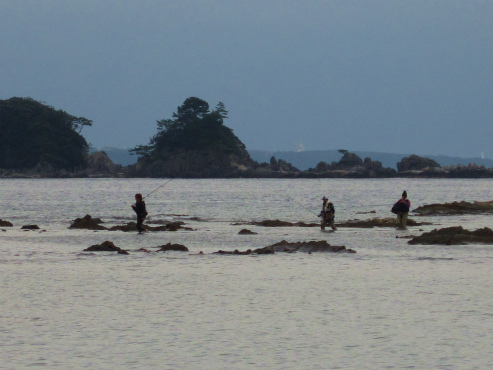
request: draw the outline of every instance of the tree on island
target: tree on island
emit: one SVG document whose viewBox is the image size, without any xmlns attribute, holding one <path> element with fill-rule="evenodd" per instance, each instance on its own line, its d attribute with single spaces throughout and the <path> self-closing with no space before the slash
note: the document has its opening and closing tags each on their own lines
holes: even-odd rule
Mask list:
<svg viewBox="0 0 493 370">
<path fill-rule="evenodd" d="M 243 143 L 234 135 L 232 130 L 224 125 L 224 121 L 227 117 L 227 111 L 222 101 L 211 111 L 207 102 L 196 97 L 188 97 L 173 115 L 171 119 L 164 119 L 157 121 L 157 133 L 152 137 L 147 145 L 139 145 L 129 151 L 140 156 L 135 168 L 137 176 L 160 176 L 203 177 L 230 176 L 234 171 L 233 166 L 237 169 L 243 165 L 253 163 Z"/>
<path fill-rule="evenodd" d="M 73 116 L 62 110 L 59 110 L 30 98 L 13 97 L 7 100 L 0 100 L 0 168 L 18 170 L 29 169 L 41 165 L 48 165 L 56 169 L 72 170 L 85 167 L 87 163 L 88 143 L 80 134 L 83 127 L 92 125 L 92 121 L 82 117 Z"/>
</svg>

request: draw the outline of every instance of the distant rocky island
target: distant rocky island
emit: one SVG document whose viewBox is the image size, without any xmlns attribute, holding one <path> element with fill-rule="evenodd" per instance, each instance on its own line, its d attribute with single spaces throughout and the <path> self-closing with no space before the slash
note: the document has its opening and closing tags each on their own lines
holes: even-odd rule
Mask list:
<svg viewBox="0 0 493 370">
<path fill-rule="evenodd" d="M 157 132 L 146 145 L 138 145 L 129 151 L 138 157 L 136 163 L 125 165 L 115 164 L 104 151 L 90 151 L 88 144 L 81 134 L 82 127 L 92 125 L 92 121 L 82 117 L 77 117 L 29 98 L 13 98 L 0 101 L 0 178 L 69 178 L 101 177 L 212 178 L 380 178 L 403 177 L 446 178 L 493 178 L 493 169 L 477 164 L 442 166 L 434 159 L 412 155 L 402 158 L 396 165 L 397 169 L 383 166 L 382 162 L 342 149 L 337 151 L 340 158 L 329 163 L 322 161 L 312 168 L 301 170 L 286 160 L 272 156 L 268 160 L 260 162 L 253 159 L 243 143 L 224 123 L 228 113 L 223 103 L 219 102 L 215 108 L 211 110 L 207 101 L 191 96 L 172 114 L 172 118 L 157 121 Z"/>
</svg>

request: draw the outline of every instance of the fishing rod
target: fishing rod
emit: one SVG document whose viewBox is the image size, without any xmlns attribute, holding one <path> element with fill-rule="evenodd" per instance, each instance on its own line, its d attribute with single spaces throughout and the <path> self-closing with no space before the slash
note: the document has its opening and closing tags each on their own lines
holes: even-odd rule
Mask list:
<svg viewBox="0 0 493 370">
<path fill-rule="evenodd" d="M 149 193 L 142 198 L 142 200 L 149 196 L 158 190 L 166 185 L 174 179 L 172 177 L 171 179 L 167 181 Z"/>
</svg>

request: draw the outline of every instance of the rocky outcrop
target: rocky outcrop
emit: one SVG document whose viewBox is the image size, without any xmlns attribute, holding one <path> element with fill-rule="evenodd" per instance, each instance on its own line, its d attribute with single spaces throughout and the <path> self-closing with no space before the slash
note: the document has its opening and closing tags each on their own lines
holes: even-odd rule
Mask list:
<svg viewBox="0 0 493 370">
<path fill-rule="evenodd" d="M 371 218 L 373 219 L 361 220 L 357 219 L 345 221 L 346 222 L 336 223 L 336 227 L 360 228 L 386 227 L 396 227 L 396 218 L 376 218 Z M 409 218 L 407 222 L 407 226 L 416 226 L 429 225 L 432 223 L 426 222 L 418 222 L 414 220 Z"/>
<path fill-rule="evenodd" d="M 255 221 L 247 223 L 235 223 L 232 225 L 240 225 L 244 224 L 257 226 L 268 227 L 316 227 L 321 225 L 317 223 L 307 223 L 301 222 L 293 223 L 285 221 L 277 220 L 264 220 L 262 221 Z"/>
<path fill-rule="evenodd" d="M 108 156 L 104 151 L 99 151 L 93 153 L 89 155 L 87 161 L 88 165 L 85 172 L 88 177 L 104 178 L 111 177 L 123 177 L 122 169 L 122 165 L 116 165 Z"/>
<path fill-rule="evenodd" d="M 380 218 L 376 217 L 371 219 L 363 220 L 357 219 L 345 221 L 340 222 L 335 224 L 337 227 L 360 228 L 387 227 L 396 227 L 396 218 Z M 292 223 L 287 221 L 275 220 L 265 220 L 261 221 L 255 221 L 245 224 L 266 227 L 320 227 L 320 223 L 308 223 L 300 222 Z M 407 226 L 411 226 L 432 225 L 428 222 L 418 222 L 412 219 L 408 219 Z M 243 223 L 235 223 L 232 225 L 240 225 Z"/>
<path fill-rule="evenodd" d="M 272 254 L 279 252 L 291 253 L 300 252 L 309 253 L 309 254 L 318 252 L 323 253 L 323 252 L 334 253 L 357 253 L 353 249 L 348 249 L 344 246 L 332 246 L 325 241 L 292 242 L 283 241 L 261 248 L 253 250 L 249 249 L 245 251 L 226 251 L 220 250 L 214 254 L 233 255 Z"/>
<path fill-rule="evenodd" d="M 0 227 L 13 227 L 13 224 L 11 222 L 4 220 L 0 219 Z"/>
<path fill-rule="evenodd" d="M 429 232 L 425 232 L 421 236 L 415 237 L 407 242 L 410 244 L 441 245 L 481 244 L 493 244 L 493 230 L 487 227 L 473 231 L 466 230 L 461 225 L 456 227 L 451 227 L 439 229 L 435 229 Z"/>
<path fill-rule="evenodd" d="M 243 229 L 238 232 L 238 235 L 257 235 L 257 233 L 247 229 Z"/>
<path fill-rule="evenodd" d="M 118 254 L 129 254 L 128 251 L 122 249 L 116 246 L 113 242 L 109 241 L 106 241 L 101 244 L 93 245 L 83 250 L 86 252 L 102 252 L 100 251 L 109 252 L 118 252 Z"/>
<path fill-rule="evenodd" d="M 85 215 L 84 217 L 75 219 L 69 227 L 69 229 L 79 229 L 100 230 L 106 230 L 105 226 L 99 225 L 104 222 L 99 218 L 94 218 L 93 219 L 91 215 Z"/>
<path fill-rule="evenodd" d="M 192 230 L 192 228 L 184 227 L 182 222 L 169 222 L 164 225 L 160 226 L 153 226 L 146 224 L 141 225 L 145 231 L 153 231 L 151 232 L 163 231 Z M 130 222 L 125 225 L 119 225 L 113 226 L 106 230 L 113 231 L 133 232 L 137 230 L 136 223 L 134 222 Z"/>
<path fill-rule="evenodd" d="M 104 230 L 113 231 L 133 232 L 137 230 L 136 223 L 134 222 L 130 222 L 125 225 L 118 225 L 107 228 L 100 224 L 105 223 L 99 218 L 94 218 L 93 219 L 91 215 L 87 215 L 82 218 L 78 218 L 72 222 L 69 228 L 72 229 Z M 163 225 L 159 226 L 151 226 L 144 223 L 143 228 L 147 231 L 166 231 L 189 230 L 194 230 L 183 226 L 185 224 L 182 222 L 167 222 Z"/>
<path fill-rule="evenodd" d="M 273 244 L 265 248 L 273 249 L 275 253 L 276 252 L 286 252 L 290 253 L 297 252 L 313 253 L 318 252 L 341 253 L 357 253 L 353 249 L 348 249 L 344 246 L 333 246 L 328 243 L 324 240 L 320 241 L 296 242 L 291 243 L 284 240 L 283 241 Z"/>
<path fill-rule="evenodd" d="M 414 154 L 410 156 L 402 158 L 402 160 L 397 163 L 397 168 L 399 173 L 403 172 L 414 171 L 419 171 L 432 168 L 440 168 L 440 166 L 435 160 L 424 157 L 418 156 Z"/>
<path fill-rule="evenodd" d="M 176 244 L 168 243 L 167 244 L 160 246 L 157 252 L 176 251 L 188 252 L 190 250 L 185 246 L 180 244 Z"/>
<path fill-rule="evenodd" d="M 342 149 L 343 156 L 339 162 L 333 162 L 329 164 L 325 162 L 321 162 L 314 168 L 303 172 L 298 175 L 298 177 L 331 178 L 383 178 L 395 176 L 396 172 L 393 168 L 383 168 L 381 161 L 374 161 L 368 157 L 363 160 L 357 155 Z"/>
<path fill-rule="evenodd" d="M 38 230 L 40 229 L 38 225 L 24 225 L 20 228 L 23 230 Z"/>
<path fill-rule="evenodd" d="M 250 249 L 249 249 L 245 251 L 240 251 L 236 250 L 232 251 L 226 251 L 220 250 L 216 252 L 213 252 L 213 254 L 230 255 L 250 255 L 254 252 Z"/>
<path fill-rule="evenodd" d="M 437 203 L 426 205 L 421 206 L 413 210 L 413 213 L 417 214 L 421 216 L 453 215 L 474 214 L 489 214 L 493 213 L 493 201 L 479 202 L 475 201 L 471 203 L 472 202 L 460 201 L 462 202 L 442 203 Z"/>
</svg>

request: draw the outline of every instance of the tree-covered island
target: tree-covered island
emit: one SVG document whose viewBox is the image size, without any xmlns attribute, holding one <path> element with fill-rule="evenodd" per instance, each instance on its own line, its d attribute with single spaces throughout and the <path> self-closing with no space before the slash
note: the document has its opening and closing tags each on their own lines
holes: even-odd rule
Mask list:
<svg viewBox="0 0 493 370">
<path fill-rule="evenodd" d="M 132 166 L 130 173 L 134 176 L 143 177 L 239 177 L 247 175 L 258 164 L 250 158 L 245 146 L 224 123 L 228 113 L 223 103 L 219 102 L 215 108 L 211 110 L 207 101 L 194 97 L 188 97 L 173 115 L 171 119 L 164 119 L 157 121 L 157 133 L 152 137 L 148 145 L 139 145 L 130 151 L 140 156 L 136 165 Z"/>
<path fill-rule="evenodd" d="M 89 145 L 80 133 L 83 127 L 92 125 L 92 121 L 83 117 L 77 117 L 32 99 L 14 97 L 7 100 L 0 100 L 0 168 L 10 170 L 22 170 L 36 168 L 51 168 L 57 170 L 73 171 L 87 167 L 87 156 Z"/>
</svg>

